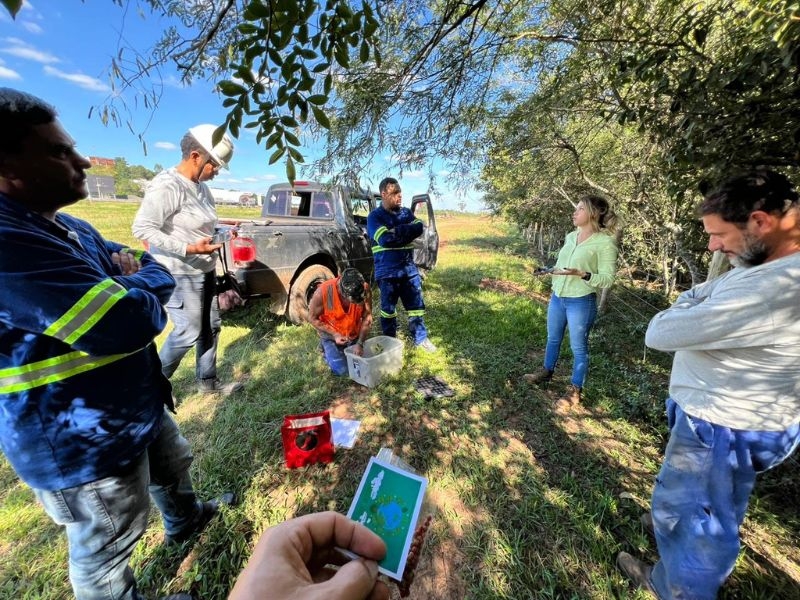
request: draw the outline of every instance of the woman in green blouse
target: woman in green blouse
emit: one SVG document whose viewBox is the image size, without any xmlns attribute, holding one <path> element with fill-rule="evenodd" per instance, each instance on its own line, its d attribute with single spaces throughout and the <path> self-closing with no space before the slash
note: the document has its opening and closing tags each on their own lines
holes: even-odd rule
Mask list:
<svg viewBox="0 0 800 600">
<path fill-rule="evenodd" d="M 543 367 L 535 373 L 523 375 L 524 379 L 532 383 L 549 382 L 555 370 L 563 337 L 568 327 L 573 360 L 571 384 L 566 393 L 557 403 L 557 407 L 579 403 L 588 368 L 588 337 L 597 313 L 597 290 L 610 287 L 614 280 L 618 250 L 615 238 L 617 227 L 617 218 L 606 199 L 598 196 L 588 196 L 577 204 L 572 219 L 577 229 L 567 235 L 555 266 L 551 273 L 553 277 L 551 298 L 548 305 L 547 324 L 547 341 Z"/>
</svg>

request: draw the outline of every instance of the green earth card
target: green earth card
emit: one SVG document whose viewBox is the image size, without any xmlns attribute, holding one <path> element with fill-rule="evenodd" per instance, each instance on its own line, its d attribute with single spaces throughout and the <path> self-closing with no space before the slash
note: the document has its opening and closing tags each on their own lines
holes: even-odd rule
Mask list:
<svg viewBox="0 0 800 600">
<path fill-rule="evenodd" d="M 387 546 L 387 555 L 379 564 L 379 572 L 399 581 L 402 577 L 422 503 L 428 480 L 372 457 L 369 462 L 347 515 L 350 519 L 360 522 L 384 540 Z"/>
</svg>

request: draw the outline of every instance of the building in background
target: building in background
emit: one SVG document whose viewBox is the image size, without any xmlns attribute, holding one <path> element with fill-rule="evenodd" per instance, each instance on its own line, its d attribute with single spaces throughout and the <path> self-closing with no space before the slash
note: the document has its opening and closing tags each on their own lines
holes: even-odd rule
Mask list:
<svg viewBox="0 0 800 600">
<path fill-rule="evenodd" d="M 93 166 L 105 166 L 109 167 L 114 168 L 116 163 L 114 159 L 99 157 L 90 156 L 88 159 Z"/>
<path fill-rule="evenodd" d="M 209 188 L 214 198 L 216 204 L 233 204 L 241 206 L 257 206 L 261 204 L 261 199 L 259 195 L 253 192 L 234 190 L 225 190 L 217 188 Z"/>
</svg>

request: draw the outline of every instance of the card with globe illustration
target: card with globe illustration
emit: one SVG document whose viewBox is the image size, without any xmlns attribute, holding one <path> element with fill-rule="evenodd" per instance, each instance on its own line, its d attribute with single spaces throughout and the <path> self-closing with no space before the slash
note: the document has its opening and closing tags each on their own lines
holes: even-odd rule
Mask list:
<svg viewBox="0 0 800 600">
<path fill-rule="evenodd" d="M 399 581 L 402 578 L 413 536 L 420 513 L 427 484 L 427 479 L 401 469 L 396 466 L 380 461 L 373 457 L 367 466 L 347 515 L 350 519 L 360 522 L 382 538 L 387 546 L 386 558 L 379 562 L 379 572 Z"/>
</svg>

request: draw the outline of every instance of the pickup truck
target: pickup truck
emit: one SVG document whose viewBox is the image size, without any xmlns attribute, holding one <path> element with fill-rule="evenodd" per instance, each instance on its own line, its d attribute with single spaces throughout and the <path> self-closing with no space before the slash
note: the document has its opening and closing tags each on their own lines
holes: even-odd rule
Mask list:
<svg viewBox="0 0 800 600">
<path fill-rule="evenodd" d="M 270 311 L 286 316 L 291 322 L 299 324 L 307 320 L 308 302 L 319 284 L 335 276 L 347 267 L 356 267 L 368 281 L 372 281 L 374 269 L 371 246 L 366 233 L 367 214 L 381 202 L 380 195 L 367 190 L 295 180 L 294 185 L 287 183 L 271 185 L 265 198 L 260 219 L 243 221 L 221 218 L 220 224 L 238 224 L 238 235 L 224 246 L 229 268 L 233 271 L 245 298 L 268 298 Z M 414 260 L 423 273 L 436 265 L 439 241 L 432 204 L 428 194 L 412 197 L 410 208 L 425 225 L 425 232 L 415 241 Z"/>
</svg>

